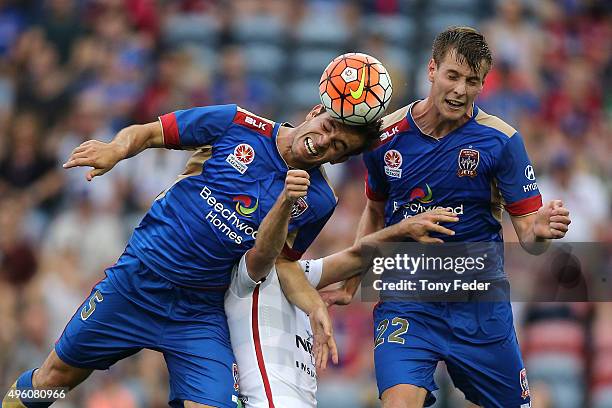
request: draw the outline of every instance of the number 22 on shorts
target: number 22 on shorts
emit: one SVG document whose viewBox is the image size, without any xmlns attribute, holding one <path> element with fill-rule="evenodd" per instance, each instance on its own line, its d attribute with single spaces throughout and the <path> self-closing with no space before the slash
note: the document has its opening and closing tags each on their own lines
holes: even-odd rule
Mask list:
<svg viewBox="0 0 612 408">
<path fill-rule="evenodd" d="M 102 302 L 104 299 L 100 291 L 98 289 L 89 300 L 87 304 L 85 304 L 81 310 L 80 316 L 83 321 L 87 320 L 94 312 L 96 309 L 96 304 Z"/>
<path fill-rule="evenodd" d="M 387 341 L 391 343 L 395 343 L 404 344 L 406 340 L 400 336 L 404 334 L 408 331 L 409 326 L 409 322 L 405 319 L 398 317 L 396 317 L 391 320 L 391 326 L 400 326 L 395 330 L 388 335 Z M 383 319 L 379 324 L 376 329 L 378 333 L 376 337 L 374 348 L 378 347 L 385 342 L 384 335 L 389 325 L 389 319 Z"/>
</svg>

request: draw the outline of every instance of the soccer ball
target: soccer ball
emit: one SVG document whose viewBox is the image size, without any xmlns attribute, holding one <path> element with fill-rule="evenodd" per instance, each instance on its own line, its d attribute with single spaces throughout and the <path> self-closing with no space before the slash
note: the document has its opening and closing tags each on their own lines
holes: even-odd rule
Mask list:
<svg viewBox="0 0 612 408">
<path fill-rule="evenodd" d="M 387 71 L 379 61 L 371 56 L 361 53 L 347 53 L 337 57 L 326 67 L 321 78 L 319 87 L 321 102 L 332 117 L 346 124 L 353 125 L 362 125 L 374 122 L 382 117 L 389 104 L 392 93 L 392 86 L 390 77 Z"/>
</svg>

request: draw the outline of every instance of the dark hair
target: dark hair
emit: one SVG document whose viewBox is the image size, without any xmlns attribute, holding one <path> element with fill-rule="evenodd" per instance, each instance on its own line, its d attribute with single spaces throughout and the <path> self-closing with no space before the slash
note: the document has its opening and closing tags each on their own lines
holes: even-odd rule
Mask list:
<svg viewBox="0 0 612 408">
<path fill-rule="evenodd" d="M 363 125 L 352 125 L 342 124 L 342 126 L 346 128 L 348 132 L 354 133 L 360 136 L 364 142 L 361 147 L 351 152 L 350 155 L 357 155 L 365 151 L 369 150 L 372 145 L 379 139 L 381 133 L 382 123 L 382 119 L 377 120 L 377 121 Z"/>
<path fill-rule="evenodd" d="M 486 64 L 485 77 L 491 67 L 492 63 L 492 55 L 486 40 L 482 34 L 474 28 L 466 26 L 452 26 L 437 35 L 433 43 L 432 52 L 432 56 L 436 64 L 439 65 L 445 57 L 448 52 L 454 49 L 456 52 L 457 61 L 461 63 L 466 62 L 472 70 L 479 73 L 483 62 Z"/>
</svg>

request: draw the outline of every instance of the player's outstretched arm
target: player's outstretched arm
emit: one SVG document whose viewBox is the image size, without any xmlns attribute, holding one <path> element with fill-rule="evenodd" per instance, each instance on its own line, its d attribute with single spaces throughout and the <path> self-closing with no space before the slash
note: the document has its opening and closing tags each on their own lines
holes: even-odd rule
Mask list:
<svg viewBox="0 0 612 408">
<path fill-rule="evenodd" d="M 569 210 L 563 206 L 562 200 L 552 200 L 539 209 L 536 213 L 521 217 L 511 217 L 513 225 L 518 236 L 521 246 L 528 252 L 535 255 L 541 254 L 548 248 L 551 239 L 559 239 L 564 237 L 568 229 L 571 222 Z"/>
<path fill-rule="evenodd" d="M 362 237 L 379 230 L 384 227 L 384 215 L 385 201 L 374 201 L 368 199 L 358 225 L 355 242 L 357 243 Z M 362 276 L 357 274 L 345 281 L 341 288 L 321 292 L 321 295 L 327 305 L 337 304 L 342 305 L 346 305 L 350 303 L 356 292 L 361 281 Z"/>
<path fill-rule="evenodd" d="M 450 236 L 454 235 L 454 231 L 438 224 L 441 223 L 453 223 L 460 220 L 451 209 L 438 209 L 424 213 L 405 219 L 398 223 L 367 235 L 357 240 L 353 246 L 335 254 L 323 258 L 323 269 L 321 279 L 318 286 L 319 289 L 355 276 L 359 284 L 362 274 L 369 266 L 369 261 L 367 256 L 368 248 L 384 242 L 391 242 L 401 240 L 408 237 L 422 243 L 443 243 L 442 239 L 429 237 L 429 234 L 434 232 Z"/>
<path fill-rule="evenodd" d="M 299 198 L 305 196 L 310 185 L 309 174 L 303 170 L 289 170 L 285 180 L 285 187 L 270 211 L 265 217 L 259 227 L 255 244 L 253 248 L 247 252 L 246 257 L 247 270 L 251 279 L 257 282 L 266 276 L 270 271 L 281 251 L 287 238 L 288 228 L 292 206 Z"/>
<path fill-rule="evenodd" d="M 158 121 L 142 125 L 133 125 L 125 128 L 118 132 L 114 139 L 108 143 L 95 140 L 90 140 L 83 143 L 72 151 L 71 155 L 63 166 L 64 168 L 81 167 L 92 167 L 93 169 L 87 173 L 86 177 L 89 182 L 95 177 L 102 175 L 109 171 L 120 161 L 138 154 L 147 148 L 164 146 L 163 132 L 160 122 Z"/>
</svg>

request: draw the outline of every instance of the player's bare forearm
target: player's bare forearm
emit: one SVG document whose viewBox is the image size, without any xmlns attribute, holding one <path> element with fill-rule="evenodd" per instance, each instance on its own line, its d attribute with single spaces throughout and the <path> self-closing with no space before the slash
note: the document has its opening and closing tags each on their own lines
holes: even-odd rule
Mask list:
<svg viewBox="0 0 612 408">
<path fill-rule="evenodd" d="M 526 251 L 531 254 L 536 255 L 540 254 L 546 251 L 550 244 L 550 240 L 536 236 L 534 230 L 535 219 L 536 215 L 533 214 L 521 217 L 511 217 L 512 222 L 520 243 L 523 248 Z"/>
<path fill-rule="evenodd" d="M 314 339 L 313 350 L 317 369 L 321 368 L 325 369 L 327 363 L 328 355 L 332 357 L 332 361 L 336 364 L 338 363 L 338 353 L 336 344 L 333 335 L 333 326 L 328 312 L 327 307 L 316 290 L 307 279 L 301 266 L 296 262 L 281 256 L 277 259 L 276 268 L 280 284 L 284 294 L 289 301 L 306 313 L 309 317 Z"/>
<path fill-rule="evenodd" d="M 153 122 L 143 125 L 134 125 L 126 127 L 119 132 L 117 134 L 110 144 L 116 147 L 123 155 L 122 159 L 128 158 L 136 155 L 148 148 L 155 148 L 164 147 L 163 131 L 160 122 Z"/>
<path fill-rule="evenodd" d="M 288 259 L 281 255 L 276 262 L 276 268 L 279 280 L 283 291 L 288 300 L 309 315 L 315 310 L 320 307 L 325 307 L 324 303 L 317 291 L 310 283 L 307 279 L 299 263 Z"/>
<path fill-rule="evenodd" d="M 549 246 L 552 239 L 559 239 L 564 237 L 569 228 L 571 221 L 569 215 L 569 210 L 563 206 L 563 202 L 559 200 L 554 200 L 547 203 L 543 206 L 535 213 L 520 217 L 511 217 L 512 222 L 522 247 L 528 252 L 534 255 L 540 254 L 546 251 Z"/>
<path fill-rule="evenodd" d="M 265 277 L 269 272 L 282 250 L 283 246 L 286 241 L 289 221 L 291 212 L 292 203 L 287 200 L 285 196 L 281 194 L 274 205 L 261 224 L 258 230 L 255 246 L 246 255 L 246 260 L 249 276 L 256 282 Z"/>
<path fill-rule="evenodd" d="M 125 128 L 118 132 L 114 139 L 108 143 L 95 140 L 90 140 L 83 143 L 79 146 L 75 148 L 66 162 L 63 166 L 64 168 L 81 167 L 90 167 L 94 168 L 87 174 L 87 180 L 90 181 L 95 177 L 104 174 L 112 169 L 119 161 L 133 156 L 148 148 L 164 146 L 163 134 L 161 126 L 159 122 L 154 122 L 142 125 L 133 125 Z"/>
<path fill-rule="evenodd" d="M 443 240 L 429 237 L 430 231 L 451 236 L 455 235 L 453 231 L 438 224 L 441 223 L 454 223 L 460 219 L 449 209 L 437 209 L 427 213 L 405 219 L 397 223 L 362 237 L 351 247 L 336 254 L 323 258 L 323 273 L 319 284 L 319 288 L 347 279 L 353 279 L 359 284 L 362 274 L 369 266 L 368 249 L 380 243 L 399 241 L 408 237 L 422 243 L 439 243 Z"/>
<path fill-rule="evenodd" d="M 288 171 L 285 180 L 285 186 L 271 210 L 265 217 L 259 227 L 256 242 L 254 248 L 247 252 L 246 257 L 247 269 L 250 277 L 255 281 L 259 281 L 269 273 L 276 259 L 281 252 L 287 238 L 291 209 L 294 203 L 300 198 L 305 196 L 310 185 L 309 174 L 303 170 L 293 169 Z"/>
</svg>

